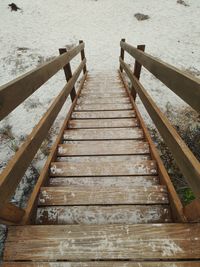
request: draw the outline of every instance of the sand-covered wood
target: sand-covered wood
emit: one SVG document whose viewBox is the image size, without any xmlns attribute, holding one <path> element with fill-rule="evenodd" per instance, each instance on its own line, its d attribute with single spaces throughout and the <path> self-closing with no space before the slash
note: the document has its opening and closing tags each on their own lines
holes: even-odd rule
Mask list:
<svg viewBox="0 0 200 267">
<path fill-rule="evenodd" d="M 119 155 L 148 154 L 149 152 L 149 144 L 143 141 L 133 140 L 101 140 L 99 141 L 80 141 L 77 143 L 73 144 L 60 144 L 58 147 L 58 156 L 80 156 L 101 155 Z"/>
<path fill-rule="evenodd" d="M 80 104 L 75 107 L 75 111 L 94 111 L 100 110 L 98 111 L 105 110 L 131 110 L 132 108 L 131 104 L 127 103 L 122 104 L 116 103 L 107 103 L 103 104 Z"/>
<path fill-rule="evenodd" d="M 114 129 L 109 128 L 91 129 L 69 129 L 65 131 L 64 136 L 64 140 L 103 140 L 110 139 L 114 140 L 121 139 L 141 139 L 144 137 L 143 132 L 140 128 L 136 127 L 132 128 L 112 128 Z"/>
<path fill-rule="evenodd" d="M 115 119 L 122 118 L 128 118 L 135 117 L 135 112 L 132 110 L 116 110 L 112 111 L 82 111 L 76 112 L 76 111 L 72 113 L 72 119 L 96 119 L 111 118 Z"/>
<path fill-rule="evenodd" d="M 151 260 L 188 259 L 195 259 L 199 260 L 200 250 L 200 224 L 135 224 L 133 225 L 74 225 L 20 226 L 13 226 L 8 228 L 8 235 L 4 252 L 4 260 L 31 260 L 36 261 L 75 260 L 80 260 L 103 259 L 112 260 L 114 259 Z"/>
<path fill-rule="evenodd" d="M 37 211 L 37 215 L 36 224 L 124 224 L 147 223 L 152 223 L 171 222 L 170 210 L 168 205 L 119 205 L 115 206 L 70 206 L 48 207 L 40 207 Z"/>
<path fill-rule="evenodd" d="M 138 126 L 138 122 L 136 118 L 121 118 L 119 119 L 78 119 L 70 120 L 69 124 L 68 125 L 69 128 L 113 128 L 134 127 Z"/>
<path fill-rule="evenodd" d="M 50 175 L 55 177 L 58 176 L 62 177 L 63 176 L 69 177 L 78 176 L 121 176 L 128 175 L 126 176 L 133 175 L 156 175 L 157 173 L 157 169 L 156 162 L 154 161 L 148 160 L 144 160 L 140 162 L 135 162 L 133 159 L 133 161 L 126 162 L 128 161 L 118 162 L 104 162 L 103 164 L 100 162 L 75 163 L 61 162 L 52 162 L 50 170 Z"/>
<path fill-rule="evenodd" d="M 65 187 L 42 187 L 39 198 L 39 205 L 49 206 L 68 205 L 101 205 L 124 204 L 167 204 L 168 200 L 167 191 L 165 186 L 161 186 L 141 187 L 142 186 L 125 188 L 119 187 L 109 187 L 105 186 L 91 187 L 92 186 L 86 187 L 87 186 L 80 187 L 67 186 Z"/>
</svg>

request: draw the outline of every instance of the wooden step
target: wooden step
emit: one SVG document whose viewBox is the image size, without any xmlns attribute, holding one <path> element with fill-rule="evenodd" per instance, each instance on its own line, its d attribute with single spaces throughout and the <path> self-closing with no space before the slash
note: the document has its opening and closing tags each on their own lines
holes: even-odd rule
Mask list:
<svg viewBox="0 0 200 267">
<path fill-rule="evenodd" d="M 69 177 L 80 176 L 124 176 L 136 175 L 134 176 L 143 175 L 157 175 L 157 168 L 156 163 L 155 161 L 147 160 L 148 161 L 136 162 L 132 161 L 128 162 L 127 161 L 119 162 L 104 162 L 103 164 L 100 162 L 75 163 L 61 162 L 55 162 L 51 163 L 50 174 L 50 175 L 55 177 L 58 176 L 62 177 L 63 176 Z"/>
<path fill-rule="evenodd" d="M 131 110 L 133 108 L 131 104 L 127 103 L 123 104 L 108 103 L 106 104 L 80 104 L 76 105 L 74 110 L 77 111 L 93 111 L 112 110 Z"/>
<path fill-rule="evenodd" d="M 11 226 L 8 227 L 8 234 L 5 246 L 4 257 L 5 261 L 50 261 L 63 260 L 70 261 L 106 260 L 142 260 L 181 260 L 194 259 L 199 260 L 200 256 L 200 224 L 197 223 L 193 224 L 168 224 L 144 224 L 122 225 L 45 225 Z"/>
<path fill-rule="evenodd" d="M 141 262 L 129 261 L 123 261 L 119 260 L 121 261 L 106 261 L 100 262 L 102 261 L 81 262 L 58 262 L 60 263 L 52 262 L 51 263 L 45 262 L 7 262 L 3 263 L 2 267 L 21 267 L 19 266 L 26 267 L 199 267 L 200 265 L 200 261 L 170 261 L 162 262 L 159 261 L 155 262 L 147 262 L 139 261 Z"/>
<path fill-rule="evenodd" d="M 44 207 L 40 207 L 37 212 L 36 224 L 125 224 L 148 223 L 152 223 L 171 222 L 171 218 L 170 209 L 168 205 L 150 205 L 146 206 L 140 205 L 123 205 L 119 206 L 78 206 Z"/>
<path fill-rule="evenodd" d="M 116 98 L 123 97 L 127 97 L 127 93 L 125 91 L 115 92 L 117 91 L 109 92 L 104 92 L 94 91 L 96 92 L 86 90 L 82 90 L 80 97 L 84 98 L 93 97 L 93 98 L 98 97 L 118 97 Z"/>
<path fill-rule="evenodd" d="M 149 145 L 147 142 L 135 140 L 102 140 L 100 141 L 79 141 L 78 143 L 72 144 L 60 144 L 58 147 L 58 156 L 80 156 L 101 155 L 123 155 L 144 154 L 149 154 Z"/>
<path fill-rule="evenodd" d="M 48 185 L 51 186 L 56 186 L 60 187 L 65 186 L 80 186 L 93 187 L 97 186 L 120 187 L 126 188 L 138 186 L 142 186 L 146 187 L 156 185 L 160 184 L 159 183 L 159 178 L 156 176 L 121 176 L 117 177 L 69 177 L 71 178 L 66 177 L 50 178 L 49 181 Z"/>
<path fill-rule="evenodd" d="M 102 164 L 105 162 L 116 162 L 129 161 L 140 162 L 143 160 L 150 160 L 151 158 L 150 154 L 142 154 L 137 155 L 111 155 L 113 156 L 106 155 L 100 156 L 102 155 L 94 156 L 69 156 L 57 157 L 56 161 L 59 162 L 72 162 L 76 163 L 80 162 L 84 163 L 91 162 L 101 162 Z"/>
<path fill-rule="evenodd" d="M 130 139 L 143 139 L 144 137 L 143 132 L 140 128 L 136 127 L 132 128 L 109 128 L 89 129 L 69 129 L 65 131 L 63 138 L 65 140 L 106 140 L 113 139 L 111 140 Z"/>
<path fill-rule="evenodd" d="M 139 126 L 138 121 L 137 119 L 133 118 L 127 118 L 123 119 L 78 119 L 70 120 L 68 126 L 70 128 L 116 128 L 131 127 L 135 127 Z"/>
<path fill-rule="evenodd" d="M 89 111 L 87 112 L 83 111 L 73 112 L 71 118 L 74 119 L 97 119 L 110 118 L 114 119 L 123 118 L 130 118 L 135 117 L 135 112 L 132 110 L 119 110 L 121 111 L 116 110 L 114 111 Z"/>
<path fill-rule="evenodd" d="M 40 192 L 39 201 L 38 200 L 39 205 L 49 206 L 74 205 L 105 205 L 136 204 L 168 204 L 168 197 L 166 187 L 161 185 L 159 186 L 153 186 L 145 188 L 140 186 L 136 187 L 123 188 L 121 187 L 108 187 L 104 186 L 92 187 L 81 186 L 77 187 L 70 186 L 66 187 L 42 187 Z"/>
<path fill-rule="evenodd" d="M 86 98 L 78 98 L 77 103 L 78 104 L 82 105 L 84 104 L 88 105 L 86 104 L 107 104 L 105 103 L 111 104 L 115 103 L 117 104 L 121 104 L 130 103 L 130 99 L 127 97 L 119 97 L 121 98 L 115 97 L 90 97 Z"/>
</svg>

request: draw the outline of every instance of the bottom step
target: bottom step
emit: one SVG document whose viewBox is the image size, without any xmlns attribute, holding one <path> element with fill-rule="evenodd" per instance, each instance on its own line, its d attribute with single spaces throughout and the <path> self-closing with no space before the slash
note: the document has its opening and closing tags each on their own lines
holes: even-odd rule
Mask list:
<svg viewBox="0 0 200 267">
<path fill-rule="evenodd" d="M 5 246 L 4 255 L 4 261 L 10 261 L 78 261 L 103 260 L 132 260 L 136 261 L 183 260 L 191 259 L 200 260 L 200 224 L 174 224 L 152 224 L 118 225 L 62 225 L 22 226 L 12 226 L 8 227 L 8 234 Z"/>
<path fill-rule="evenodd" d="M 66 262 L 52 263 L 54 262 L 48 263 L 44 263 L 40 262 L 36 263 L 24 263 L 20 262 L 8 263 L 4 263 L 2 267 L 21 267 L 19 266 L 26 267 L 199 267 L 200 265 L 200 261 L 196 262 L 186 261 L 188 262 L 122 262 L 124 261 L 117 262 L 111 261 L 107 262 L 103 261 L 105 262 Z"/>
</svg>

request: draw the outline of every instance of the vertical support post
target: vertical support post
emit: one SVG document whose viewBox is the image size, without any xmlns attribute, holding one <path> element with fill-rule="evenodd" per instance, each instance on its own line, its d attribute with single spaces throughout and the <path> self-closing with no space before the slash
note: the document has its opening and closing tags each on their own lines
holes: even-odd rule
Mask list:
<svg viewBox="0 0 200 267">
<path fill-rule="evenodd" d="M 68 81 L 71 79 L 72 75 L 71 66 L 70 67 L 70 62 L 63 67 L 63 68 L 67 82 Z M 70 96 L 73 103 L 74 98 L 75 100 L 76 94 L 75 87 L 73 87 L 71 91 Z M 67 50 L 66 48 L 65 48 L 60 48 L 59 51 L 60 55 L 68 51 Z"/>
<path fill-rule="evenodd" d="M 142 65 L 136 60 L 135 59 L 134 72 L 134 76 L 139 80 L 141 72 Z M 132 86 L 131 92 L 134 100 L 136 99 L 136 92 L 134 88 Z M 145 51 L 145 45 L 138 45 L 137 48 L 138 49 L 142 51 Z"/>
<path fill-rule="evenodd" d="M 81 52 L 81 60 L 84 60 L 85 58 L 85 53 L 84 48 Z M 83 69 L 83 74 L 85 74 L 87 70 L 86 65 L 85 65 Z M 83 40 L 79 40 L 79 44 L 83 43 Z"/>
<path fill-rule="evenodd" d="M 124 50 L 125 49 L 121 48 L 120 56 L 122 59 L 123 61 L 124 59 Z M 120 64 L 120 71 L 123 72 L 123 69 Z M 122 42 L 126 42 L 125 41 L 124 37 L 123 39 L 121 39 Z"/>
</svg>

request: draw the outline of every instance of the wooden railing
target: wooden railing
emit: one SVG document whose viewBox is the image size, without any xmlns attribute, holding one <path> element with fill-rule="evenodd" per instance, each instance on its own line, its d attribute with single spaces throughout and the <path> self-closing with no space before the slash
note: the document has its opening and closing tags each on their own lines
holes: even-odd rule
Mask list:
<svg viewBox="0 0 200 267">
<path fill-rule="evenodd" d="M 131 93 L 134 99 L 135 99 L 137 93 L 142 101 L 146 109 L 162 137 L 172 153 L 174 158 L 182 173 L 188 182 L 196 198 L 197 199 L 185 207 L 185 216 L 192 221 L 200 219 L 200 163 L 193 154 L 166 117 L 160 110 L 153 100 L 139 81 L 141 66 L 143 66 L 187 103 L 198 112 L 200 112 L 200 80 L 176 68 L 157 59 L 140 50 L 144 50 L 144 45 L 136 48 L 125 42 L 125 38 L 120 42 L 121 54 L 119 59 L 120 63 L 120 72 L 125 71 L 132 84 Z M 129 66 L 124 61 L 124 50 L 136 60 L 134 72 L 132 72 Z"/>
<path fill-rule="evenodd" d="M 50 161 L 56 155 L 56 144 L 54 147 L 48 158 L 46 165 L 41 173 L 30 197 L 27 205 L 23 210 L 9 202 L 22 178 L 37 152 L 66 100 L 70 93 L 73 102 L 67 117 L 63 124 L 59 137 L 58 135 L 57 143 L 59 143 L 75 103 L 80 90 L 87 76 L 86 61 L 84 50 L 85 45 L 81 40 L 78 46 L 68 51 L 65 49 L 59 49 L 61 55 L 37 68 L 16 79 L 11 82 L 0 87 L 0 119 L 2 119 L 15 109 L 19 105 L 39 88 L 43 84 L 60 70 L 63 68 L 66 76 L 67 83 L 55 99 L 42 118 L 30 134 L 3 171 L 0 177 L 0 220 L 4 223 L 27 223 L 30 221 L 39 192 L 40 186 L 45 183 L 48 173 Z M 70 64 L 70 62 L 79 52 L 81 55 L 81 63 L 72 75 Z M 76 95 L 75 84 L 79 77 L 83 70 L 83 76 Z"/>
</svg>

